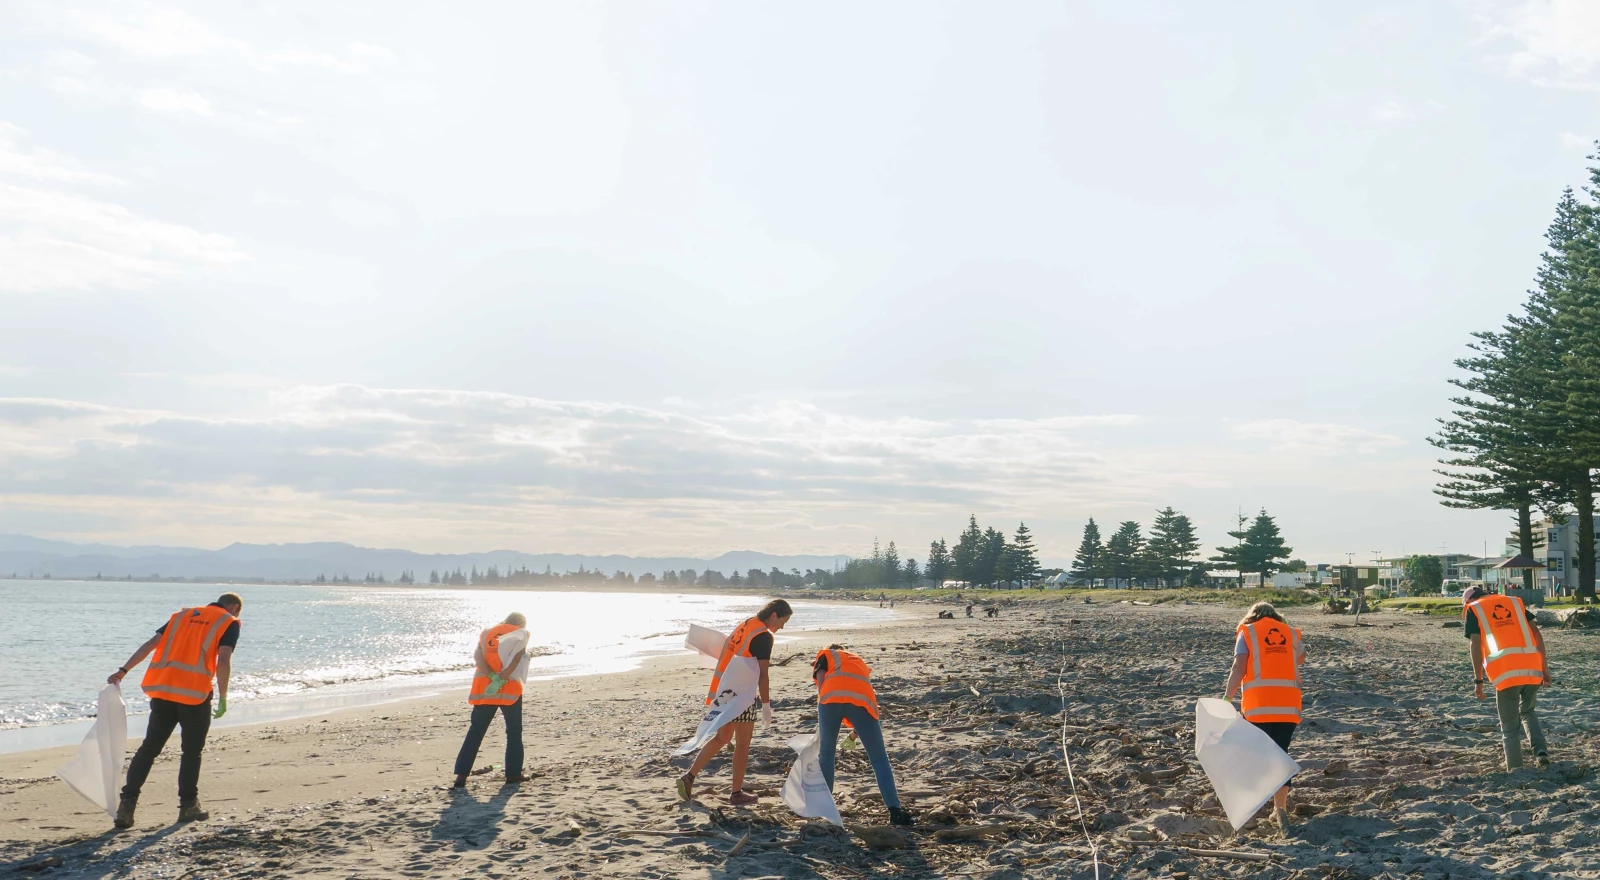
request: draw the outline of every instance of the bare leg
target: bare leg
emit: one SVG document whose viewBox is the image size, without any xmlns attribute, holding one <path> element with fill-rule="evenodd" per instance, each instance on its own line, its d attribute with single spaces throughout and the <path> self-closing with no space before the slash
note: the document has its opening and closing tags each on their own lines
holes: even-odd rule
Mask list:
<svg viewBox="0 0 1600 880">
<path fill-rule="evenodd" d="M 1287 801 L 1290 790 L 1289 786 L 1283 786 L 1275 792 L 1273 799 L 1275 810 L 1287 810 Z"/>
<path fill-rule="evenodd" d="M 733 758 L 731 791 L 736 792 L 741 791 L 755 725 L 751 723 L 731 723 L 727 726 L 734 728 L 734 753 Z"/>
<path fill-rule="evenodd" d="M 700 751 L 689 771 L 690 776 L 697 776 L 704 768 L 727 744 L 733 737 L 734 731 L 730 728 L 734 725 L 724 725 Z M 740 766 L 736 778 L 742 775 L 742 766 Z"/>
</svg>

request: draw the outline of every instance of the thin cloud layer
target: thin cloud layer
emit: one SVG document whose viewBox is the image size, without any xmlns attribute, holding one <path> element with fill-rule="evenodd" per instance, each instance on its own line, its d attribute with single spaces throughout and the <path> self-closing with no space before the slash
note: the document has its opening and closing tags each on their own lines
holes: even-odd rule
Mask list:
<svg viewBox="0 0 1600 880">
<path fill-rule="evenodd" d="M 1490 5 L 1484 13 L 1492 35 L 1511 42 L 1515 47 L 1501 56 L 1508 71 L 1537 85 L 1558 88 L 1592 90 L 1600 87 L 1600 6 L 1586 0 L 1529 0 L 1519 3 Z"/>
</svg>

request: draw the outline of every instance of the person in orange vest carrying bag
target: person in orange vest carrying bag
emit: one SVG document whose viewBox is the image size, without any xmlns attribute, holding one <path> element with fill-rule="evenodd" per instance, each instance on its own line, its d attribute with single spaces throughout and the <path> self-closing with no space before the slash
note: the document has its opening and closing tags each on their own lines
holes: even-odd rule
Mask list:
<svg viewBox="0 0 1600 880">
<path fill-rule="evenodd" d="M 154 762 L 175 729 L 181 729 L 181 758 L 178 776 L 179 822 L 208 820 L 210 814 L 199 805 L 198 785 L 202 756 L 211 721 L 226 714 L 232 655 L 239 639 L 242 598 L 229 591 L 207 606 L 181 609 L 106 680 L 116 685 L 148 655 L 152 659 L 140 685 L 151 703 L 146 735 L 131 761 L 113 825 L 124 829 L 133 826 L 137 801 Z M 212 711 L 213 677 L 218 701 Z"/>
<path fill-rule="evenodd" d="M 1463 629 L 1470 642 L 1470 653 L 1477 699 L 1485 699 L 1485 683 L 1494 685 L 1507 771 L 1522 767 L 1521 738 L 1524 728 L 1540 768 L 1549 766 L 1546 740 L 1535 712 L 1538 688 L 1550 680 L 1542 635 L 1519 598 L 1498 595 L 1482 587 L 1469 587 L 1463 594 Z"/>
<path fill-rule="evenodd" d="M 759 716 L 769 728 L 774 721 L 770 704 L 769 665 L 775 640 L 774 635 L 788 623 L 793 613 L 792 607 L 784 599 L 775 599 L 768 602 L 759 612 L 736 627 L 726 641 L 711 680 L 705 703 L 708 707 L 719 693 L 722 676 L 735 656 L 753 657 L 759 664 L 758 698 L 744 712 L 721 727 L 701 750 L 688 771 L 677 779 L 676 789 L 679 800 L 687 802 L 692 798 L 695 778 L 732 739 L 734 746 L 729 804 L 746 807 L 757 802 L 759 797 L 742 789 L 759 704 Z"/>
<path fill-rule="evenodd" d="M 503 716 L 506 728 L 505 783 L 509 785 L 526 781 L 528 777 L 523 774 L 524 750 L 522 735 L 523 708 L 522 704 L 523 688 L 527 672 L 527 648 L 529 639 L 524 614 L 513 612 L 500 624 L 481 631 L 475 655 L 475 672 L 468 700 L 472 708 L 469 730 L 456 759 L 454 788 L 465 788 L 484 737 L 497 711 Z"/>
<path fill-rule="evenodd" d="M 818 688 L 819 763 L 821 771 L 831 791 L 835 778 L 835 753 L 841 724 L 849 725 L 865 751 L 874 772 L 881 796 L 890 816 L 891 824 L 908 826 L 914 823 L 912 815 L 902 807 L 882 735 L 879 706 L 870 679 L 871 669 L 861 656 L 834 644 L 819 652 L 813 663 L 814 682 Z"/>
<path fill-rule="evenodd" d="M 1286 753 L 1301 720 L 1302 702 L 1300 669 L 1306 657 L 1301 630 L 1289 625 L 1271 603 L 1259 602 L 1252 606 L 1238 625 L 1233 662 L 1225 692 L 1225 699 L 1231 700 L 1236 692 L 1241 694 L 1241 715 L 1264 732 Z M 1274 818 L 1281 831 L 1287 833 L 1289 822 L 1287 800 L 1291 783 L 1287 781 L 1273 796 Z"/>
</svg>

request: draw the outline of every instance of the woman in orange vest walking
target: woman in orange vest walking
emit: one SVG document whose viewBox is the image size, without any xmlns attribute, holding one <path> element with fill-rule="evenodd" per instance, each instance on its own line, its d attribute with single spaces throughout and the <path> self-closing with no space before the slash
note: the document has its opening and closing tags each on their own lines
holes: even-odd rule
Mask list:
<svg viewBox="0 0 1600 880">
<path fill-rule="evenodd" d="M 1522 767 L 1521 735 L 1525 729 L 1539 768 L 1549 766 L 1546 740 L 1535 712 L 1537 692 L 1549 679 L 1543 636 L 1518 598 L 1498 595 L 1479 587 L 1469 587 L 1463 594 L 1464 633 L 1470 641 L 1470 652 L 1475 681 L 1475 696 L 1485 700 L 1485 684 L 1492 684 L 1495 689 L 1507 771 Z"/>
<path fill-rule="evenodd" d="M 130 762 L 114 823 L 118 829 L 133 826 L 137 801 L 154 762 L 175 729 L 181 728 L 181 756 L 178 777 L 179 821 L 204 821 L 210 817 L 198 802 L 198 784 L 203 750 L 211 721 L 226 714 L 232 655 L 240 634 L 241 597 L 229 591 L 208 606 L 180 609 L 106 681 L 117 684 L 148 655 L 152 660 L 140 684 L 151 704 L 145 739 Z M 214 713 L 211 707 L 214 676 L 218 701 Z"/>
<path fill-rule="evenodd" d="M 700 751 L 689 770 L 677 779 L 677 795 L 681 801 L 691 800 L 695 778 L 731 739 L 734 743 L 730 805 L 747 806 L 757 802 L 758 796 L 743 791 L 743 783 L 759 704 L 759 715 L 768 726 L 772 725 L 772 711 L 770 707 L 769 664 L 775 640 L 773 635 L 787 624 L 793 613 L 789 603 L 781 599 L 774 599 L 766 604 L 756 615 L 740 624 L 728 637 L 712 677 L 706 700 L 708 707 L 718 694 L 722 676 L 735 656 L 753 657 L 759 664 L 758 700 L 742 713 L 719 729 Z"/>
<path fill-rule="evenodd" d="M 497 711 L 503 715 L 506 729 L 505 784 L 516 784 L 527 780 L 523 773 L 524 751 L 522 736 L 523 684 L 527 674 L 527 646 L 529 638 L 524 615 L 513 612 L 500 624 L 486 629 L 480 635 L 475 655 L 475 672 L 468 701 L 472 706 L 470 726 L 455 763 L 455 789 L 465 787 L 484 737 Z"/>
<path fill-rule="evenodd" d="M 1233 664 L 1224 696 L 1230 701 L 1236 692 L 1241 694 L 1241 715 L 1264 732 L 1286 753 L 1301 719 L 1302 699 L 1299 670 L 1306 657 L 1301 631 L 1289 625 L 1270 603 L 1259 602 L 1252 606 L 1238 625 Z M 1281 830 L 1287 832 L 1289 821 L 1287 805 L 1290 783 L 1286 782 L 1273 796 L 1274 818 Z"/>
<path fill-rule="evenodd" d="M 848 724 L 864 749 L 874 772 L 880 793 L 894 825 L 913 825 L 913 818 L 900 802 L 882 734 L 879 709 L 874 689 L 870 681 L 871 669 L 861 656 L 834 644 L 819 652 L 813 664 L 814 682 L 818 688 L 820 769 L 831 791 L 835 781 L 835 753 L 841 724 Z"/>
</svg>

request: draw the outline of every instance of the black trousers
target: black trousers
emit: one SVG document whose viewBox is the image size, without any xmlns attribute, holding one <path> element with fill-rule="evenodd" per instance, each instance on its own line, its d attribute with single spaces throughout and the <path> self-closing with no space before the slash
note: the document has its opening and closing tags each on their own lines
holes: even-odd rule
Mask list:
<svg viewBox="0 0 1600 880">
<path fill-rule="evenodd" d="M 151 710 L 145 738 L 129 764 L 126 784 L 122 790 L 122 797 L 137 800 L 155 759 L 162 751 L 175 728 L 181 728 L 181 758 L 178 779 L 178 793 L 181 804 L 198 800 L 198 785 L 202 753 L 212 719 L 212 704 L 209 696 L 203 704 L 189 705 L 158 698 L 150 699 Z"/>
<path fill-rule="evenodd" d="M 497 711 L 504 716 L 506 731 L 505 773 L 509 778 L 522 775 L 524 759 L 524 747 L 522 733 L 522 700 L 520 696 L 513 704 L 500 706 L 488 704 L 472 706 L 469 729 L 455 763 L 455 772 L 459 775 L 470 774 L 485 735 Z"/>
</svg>

